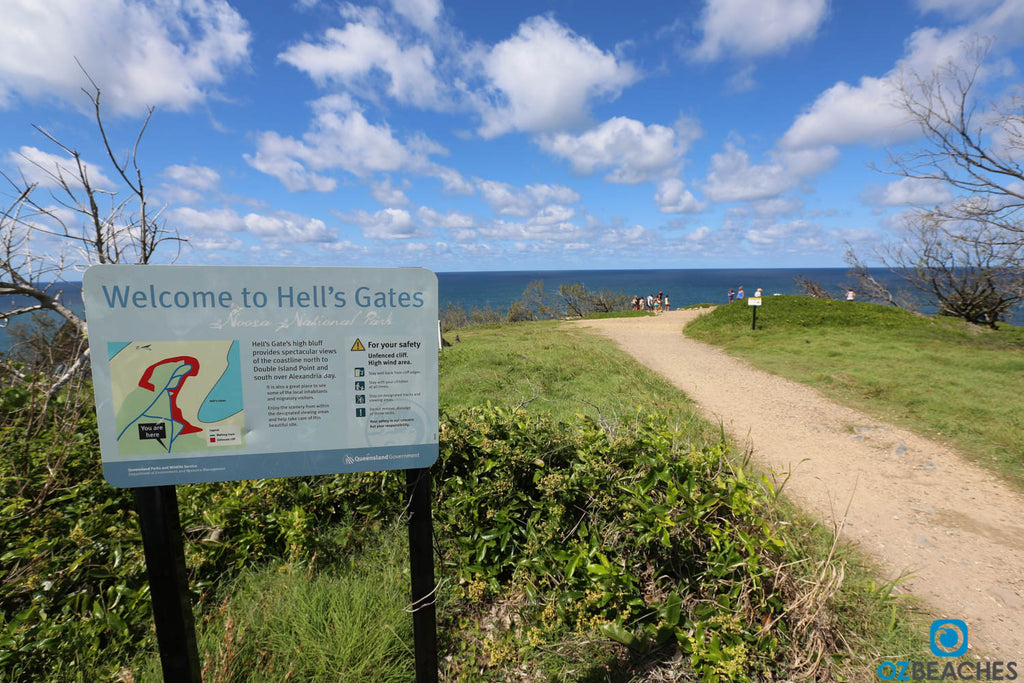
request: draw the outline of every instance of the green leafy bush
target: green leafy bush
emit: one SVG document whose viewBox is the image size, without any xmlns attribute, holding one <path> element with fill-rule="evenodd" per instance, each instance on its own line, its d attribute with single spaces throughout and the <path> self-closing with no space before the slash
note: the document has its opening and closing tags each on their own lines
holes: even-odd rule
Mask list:
<svg viewBox="0 0 1024 683">
<path fill-rule="evenodd" d="M 702 680 L 722 680 L 785 669 L 785 648 L 792 640 L 783 617 L 787 589 L 779 588 L 776 569 L 784 542 L 773 532 L 767 513 L 771 487 L 763 478 L 754 482 L 727 464 L 722 443 L 692 449 L 658 416 L 639 415 L 632 429 L 614 436 L 587 418 L 568 425 L 493 408 L 447 416 L 443 432 L 435 526 L 441 541 L 443 567 L 460 580 L 451 610 L 459 638 L 483 596 L 514 602 L 521 620 L 536 625 L 512 647 L 481 647 L 474 659 L 464 651 L 460 666 L 507 670 L 507 659 L 519 657 L 523 664 L 538 658 L 547 645 L 569 636 L 599 633 L 642 654 L 667 644 L 681 651 Z"/>
</svg>

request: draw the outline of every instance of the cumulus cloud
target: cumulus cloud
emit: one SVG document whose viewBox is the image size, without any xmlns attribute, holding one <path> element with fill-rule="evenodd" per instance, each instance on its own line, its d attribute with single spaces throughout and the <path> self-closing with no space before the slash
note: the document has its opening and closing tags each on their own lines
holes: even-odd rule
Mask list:
<svg viewBox="0 0 1024 683">
<path fill-rule="evenodd" d="M 247 233 L 269 243 L 319 243 L 336 241 L 336 232 L 320 220 L 288 212 L 278 212 L 271 214 L 250 213 L 242 215 L 231 209 L 226 208 L 199 210 L 192 207 L 182 207 L 168 212 L 168 220 L 195 235 L 201 240 L 221 242 L 237 239 L 228 237 L 226 233 Z"/>
<path fill-rule="evenodd" d="M 575 242 L 588 242 L 589 233 L 583 228 L 571 222 L 559 220 L 557 216 L 550 212 L 521 222 L 512 222 L 499 219 L 480 227 L 479 232 L 484 239 L 531 242 L 537 241 L 554 244 L 565 245 Z"/>
<path fill-rule="evenodd" d="M 711 156 L 711 169 L 702 187 L 704 194 L 714 202 L 727 202 L 764 199 L 774 197 L 795 186 L 800 179 L 780 164 L 752 165 L 747 152 L 727 142 L 725 151 Z"/>
<path fill-rule="evenodd" d="M 869 187 L 863 195 L 864 200 L 870 203 L 886 206 L 933 206 L 946 203 L 952 199 L 952 192 L 947 184 L 937 181 L 912 178 L 902 178 L 883 187 Z"/>
<path fill-rule="evenodd" d="M 217 190 L 220 182 L 220 175 L 213 169 L 208 167 L 195 165 L 186 166 L 180 165 L 171 165 L 164 170 L 161 175 L 165 180 L 159 190 L 160 198 L 164 201 L 174 203 L 195 203 L 206 199 Z"/>
<path fill-rule="evenodd" d="M 979 15 L 999 5 L 1004 0 L 974 0 L 967 2 L 960 0 L 916 0 L 916 4 L 921 12 L 935 12 L 947 15 L 955 19 L 964 19 Z"/>
<path fill-rule="evenodd" d="M 433 73 L 435 58 L 429 46 L 423 44 L 403 46 L 383 28 L 375 24 L 353 21 L 340 28 L 328 28 L 320 41 L 315 43 L 306 41 L 293 45 L 279 55 L 279 59 L 303 71 L 321 86 L 332 82 L 348 87 L 365 87 L 374 75 L 379 74 L 387 79 L 387 93 L 399 102 L 429 108 L 440 107 L 440 87 Z M 364 13 L 364 17 L 372 19 L 376 14 Z"/>
<path fill-rule="evenodd" d="M 881 78 L 863 77 L 857 86 L 841 82 L 822 93 L 807 111 L 797 117 L 780 142 L 781 147 L 790 149 L 864 143 L 889 144 L 910 139 L 918 134 L 918 129 L 903 110 L 897 106 L 895 81 L 891 77 Z"/>
<path fill-rule="evenodd" d="M 824 248 L 827 244 L 827 240 L 819 225 L 802 220 L 797 220 L 784 223 L 776 223 L 761 227 L 755 227 L 745 231 L 744 238 L 754 246 L 768 248 L 783 247 L 785 251 L 802 252 Z"/>
<path fill-rule="evenodd" d="M 252 213 L 247 214 L 243 219 L 246 231 L 256 236 L 276 242 L 300 243 L 317 242 L 329 242 L 336 239 L 336 231 L 332 231 L 322 220 L 310 218 L 284 212 L 271 216 Z"/>
<path fill-rule="evenodd" d="M 35 184 L 43 188 L 58 188 L 62 180 L 73 190 L 83 189 L 83 185 L 78 178 L 78 166 L 72 158 L 49 153 L 32 146 L 21 146 L 18 151 L 9 153 L 7 158 L 18 170 L 28 184 Z M 83 162 L 86 175 L 91 186 L 95 189 L 112 189 L 115 185 L 103 172 L 101 167 L 91 163 Z"/>
<path fill-rule="evenodd" d="M 482 119 L 479 133 L 488 139 L 511 131 L 544 132 L 574 127 L 584 123 L 588 117 L 590 100 L 601 97 L 614 98 L 624 89 L 640 77 L 633 65 L 621 62 L 612 54 L 601 50 L 588 40 L 577 35 L 550 17 L 535 17 L 523 23 L 516 35 L 495 45 L 482 59 L 481 65 L 489 90 L 488 97 L 478 102 Z"/>
<path fill-rule="evenodd" d="M 436 29 L 436 22 L 442 11 L 442 4 L 440 0 L 391 0 L 392 6 L 397 13 L 404 17 L 424 33 L 433 33 Z"/>
<path fill-rule="evenodd" d="M 699 200 L 685 187 L 685 183 L 677 178 L 669 178 L 659 183 L 654 199 L 660 213 L 696 213 L 704 210 L 706 203 Z"/>
<path fill-rule="evenodd" d="M 697 59 L 711 61 L 729 54 L 741 57 L 751 57 L 783 51 L 795 43 L 808 41 L 815 36 L 827 13 L 828 5 L 827 0 L 708 0 L 699 23 L 704 37 L 694 53 Z"/>
<path fill-rule="evenodd" d="M 919 135 L 919 129 L 898 104 L 899 85 L 905 75 L 917 75 L 927 78 L 944 66 L 970 59 L 970 52 L 978 36 L 988 36 L 995 40 L 995 45 L 1012 46 L 1024 43 L 1024 3 L 1015 0 L 999 3 L 987 2 L 983 4 L 959 3 L 973 8 L 970 21 L 946 32 L 930 27 L 917 30 L 906 41 L 905 53 L 889 72 L 879 77 L 864 76 L 855 85 L 841 81 L 822 93 L 808 109 L 797 118 L 779 143 L 781 147 L 791 149 L 837 145 L 870 144 L 883 145 L 907 141 Z M 951 7 L 953 3 L 938 0 L 921 4 L 936 9 Z M 979 8 L 992 10 L 978 12 Z"/>
<path fill-rule="evenodd" d="M 0 25 L 0 107 L 11 106 L 17 97 L 33 100 L 55 97 L 82 104 L 81 88 L 88 83 L 75 59 L 103 89 L 104 103 L 117 113 L 137 114 L 152 106 L 183 111 L 205 100 L 211 90 L 223 81 L 226 72 L 248 61 L 251 34 L 242 16 L 224 0 L 174 0 L 153 3 L 140 0 L 104 0 L 100 2 L 82 2 L 78 0 L 7 0 Z"/>
<path fill-rule="evenodd" d="M 646 125 L 639 121 L 624 117 L 615 117 L 579 135 L 564 133 L 541 136 L 538 141 L 542 149 L 569 161 L 574 171 L 581 175 L 591 175 L 599 170 L 612 169 L 605 177 L 610 182 L 629 184 L 637 184 L 663 175 L 669 170 L 677 166 L 688 142 L 679 140 L 674 129 L 656 124 Z"/>
<path fill-rule="evenodd" d="M 165 169 L 162 175 L 174 183 L 197 190 L 215 190 L 220 181 L 220 175 L 212 168 L 196 165 L 171 165 Z"/>
<path fill-rule="evenodd" d="M 580 200 L 579 192 L 565 186 L 541 184 L 530 185 L 520 189 L 503 182 L 477 179 L 477 186 L 483 198 L 497 214 L 518 217 L 526 217 L 536 214 L 539 209 L 552 204 L 571 204 Z"/>
<path fill-rule="evenodd" d="M 392 185 L 390 178 L 385 178 L 379 181 L 371 182 L 370 186 L 374 198 L 383 205 L 387 207 L 399 207 L 406 206 L 410 203 L 408 198 L 403 190 Z"/>
<path fill-rule="evenodd" d="M 346 222 L 361 226 L 364 237 L 371 239 L 407 239 L 425 237 L 430 235 L 430 231 L 417 223 L 410 212 L 404 209 L 389 208 L 372 213 L 361 210 L 348 214 L 338 214 Z"/>
<path fill-rule="evenodd" d="M 330 95 L 313 102 L 315 117 L 308 132 L 300 140 L 271 131 L 259 134 L 256 154 L 245 156 L 246 161 L 256 169 L 278 178 L 291 191 L 309 189 L 324 192 L 335 190 L 337 181 L 321 172 L 338 169 L 363 178 L 373 172 L 388 172 L 428 168 L 432 164 L 424 156 L 409 149 L 394 136 L 389 126 L 371 124 L 347 95 Z"/>
<path fill-rule="evenodd" d="M 472 216 L 458 211 L 455 211 L 444 214 L 428 207 L 420 207 L 417 211 L 417 216 L 423 225 L 430 228 L 443 228 L 461 233 L 463 231 L 471 229 L 476 222 Z"/>
<path fill-rule="evenodd" d="M 702 225 L 690 233 L 684 235 L 683 239 L 688 242 L 695 243 L 703 242 L 713 235 L 713 230 L 709 227 L 705 225 Z"/>
</svg>

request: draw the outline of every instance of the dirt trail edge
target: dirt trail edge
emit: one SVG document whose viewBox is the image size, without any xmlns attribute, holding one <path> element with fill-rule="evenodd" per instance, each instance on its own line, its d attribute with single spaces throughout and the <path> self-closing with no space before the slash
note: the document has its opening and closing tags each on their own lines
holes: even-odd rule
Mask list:
<svg viewBox="0 0 1024 683">
<path fill-rule="evenodd" d="M 707 419 L 721 423 L 737 443 L 751 442 L 755 461 L 783 476 L 791 474 L 783 492 L 808 512 L 830 524 L 846 515 L 842 534 L 876 559 L 891 578 L 910 574 L 897 589 L 928 602 L 937 617 L 965 620 L 972 651 L 989 653 L 997 660 L 1020 661 L 1024 656 L 1024 498 L 978 467 L 969 464 L 947 447 L 835 403 L 803 385 L 763 372 L 710 346 L 684 337 L 680 330 L 701 311 L 682 310 L 653 317 L 608 319 L 573 323 L 600 332 L 651 369 L 663 375 L 695 401 Z M 922 657 L 930 653 L 891 653 Z"/>
</svg>

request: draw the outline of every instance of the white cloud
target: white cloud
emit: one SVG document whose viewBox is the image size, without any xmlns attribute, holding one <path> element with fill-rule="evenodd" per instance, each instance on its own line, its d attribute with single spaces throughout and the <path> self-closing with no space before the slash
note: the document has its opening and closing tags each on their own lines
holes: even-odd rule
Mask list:
<svg viewBox="0 0 1024 683">
<path fill-rule="evenodd" d="M 555 244 L 562 246 L 575 241 L 588 241 L 589 235 L 587 231 L 574 223 L 556 220 L 553 215 L 548 214 L 537 218 L 521 222 L 510 222 L 499 219 L 479 228 L 480 235 L 486 239 L 491 239 L 507 241 L 544 242 Z"/>
<path fill-rule="evenodd" d="M 208 167 L 195 165 L 186 166 L 180 165 L 170 165 L 163 171 L 163 176 L 180 185 L 198 190 L 212 191 L 219 185 L 220 175 L 213 169 Z"/>
<path fill-rule="evenodd" d="M 911 178 L 902 178 L 883 187 L 869 187 L 862 197 L 870 203 L 888 206 L 933 206 L 945 203 L 952 199 L 952 193 L 948 185 L 940 182 Z"/>
<path fill-rule="evenodd" d="M 169 223 L 178 227 L 194 231 L 229 232 L 237 232 L 245 229 L 245 225 L 241 216 L 233 210 L 224 208 L 201 211 L 191 207 L 181 207 L 170 211 L 166 214 Z"/>
<path fill-rule="evenodd" d="M 433 33 L 436 29 L 436 22 L 442 11 L 442 4 L 440 0 L 391 0 L 394 10 L 407 19 L 415 26 L 425 33 Z"/>
<path fill-rule="evenodd" d="M 319 172 L 340 169 L 362 178 L 376 171 L 391 172 L 425 167 L 430 163 L 421 155 L 412 152 L 393 136 L 390 126 L 371 124 L 347 95 L 332 95 L 313 102 L 315 117 L 308 132 L 300 140 L 271 131 L 259 134 L 256 155 L 245 155 L 246 161 L 256 169 L 276 177 L 291 191 L 310 189 L 323 192 L 331 191 L 337 186 L 335 180 Z"/>
<path fill-rule="evenodd" d="M 618 249 L 632 245 L 646 248 L 658 242 L 660 238 L 656 233 L 640 225 L 625 227 L 612 227 L 606 228 L 599 238 L 600 243 Z M 578 249 L 583 250 L 590 250 L 594 245 L 590 242 L 579 243 Z"/>
<path fill-rule="evenodd" d="M 772 152 L 772 159 L 781 164 L 796 176 L 803 177 L 814 175 L 830 168 L 838 160 L 839 152 L 836 146 L 826 145 L 826 146 L 798 149 L 777 149 Z"/>
<path fill-rule="evenodd" d="M 763 165 L 751 165 L 748 154 L 731 143 L 727 143 L 725 151 L 712 156 L 711 169 L 702 188 L 704 194 L 714 202 L 726 202 L 764 199 L 776 196 L 796 185 L 800 179 L 779 164 Z"/>
<path fill-rule="evenodd" d="M 453 194 L 466 195 L 470 195 L 474 193 L 474 184 L 468 181 L 457 171 L 451 168 L 435 165 L 431 165 L 424 169 L 424 174 L 429 176 L 436 177 L 441 180 L 445 190 Z"/>
<path fill-rule="evenodd" d="M 297 243 L 330 242 L 336 240 L 336 231 L 329 229 L 322 220 L 305 217 L 289 213 L 282 212 L 272 216 L 250 213 L 243 218 L 243 223 L 247 232 L 256 236 L 275 242 Z"/>
<path fill-rule="evenodd" d="M 863 77 L 857 87 L 841 81 L 821 94 L 808 111 L 799 115 L 780 142 L 782 148 L 803 148 L 833 145 L 849 145 L 861 143 L 889 144 L 910 139 L 918 134 L 918 129 L 903 110 L 896 105 L 894 81 L 890 78 Z"/>
<path fill-rule="evenodd" d="M 420 207 L 417 211 L 417 216 L 424 226 L 431 228 L 443 228 L 448 230 L 461 231 L 467 230 L 471 228 L 475 225 L 474 217 L 458 211 L 454 211 L 447 214 L 442 214 L 433 209 L 426 207 Z"/>
<path fill-rule="evenodd" d="M 968 2 L 961 0 L 916 0 L 916 4 L 921 12 L 928 12 L 932 11 L 948 15 L 955 19 L 964 19 L 981 14 L 1000 4 L 1004 0 L 972 0 Z"/>
<path fill-rule="evenodd" d="M 236 251 L 243 249 L 245 246 L 244 242 L 236 236 L 225 233 L 208 233 L 200 235 L 196 235 L 189 238 L 188 244 L 190 248 L 201 251 L 211 251 L 215 252 Z"/>
<path fill-rule="evenodd" d="M 251 35 L 242 16 L 224 0 L 179 0 L 152 3 L 135 0 L 98 0 L 90 3 L 79 0 L 6 0 L 0 28 L 0 107 L 13 105 L 15 97 L 36 100 L 51 96 L 82 104 L 81 88 L 88 83 L 76 59 L 102 89 L 104 103 L 118 113 L 141 113 L 150 105 L 180 111 L 206 100 L 209 89 L 222 83 L 226 71 L 247 62 Z"/>
<path fill-rule="evenodd" d="M 702 225 L 692 232 L 684 235 L 683 239 L 689 242 L 696 243 L 703 242 L 713 235 L 713 230 L 709 227 L 705 225 Z"/>
<path fill-rule="evenodd" d="M 490 101 L 478 103 L 482 115 L 481 135 L 490 138 L 512 131 L 543 132 L 573 127 L 584 123 L 588 117 L 590 100 L 599 97 L 616 98 L 623 88 L 638 80 L 638 72 L 629 63 L 620 63 L 614 55 L 602 51 L 588 40 L 577 35 L 551 18 L 535 17 L 523 23 L 516 35 L 496 45 L 482 59 L 482 68 L 491 88 Z"/>
<path fill-rule="evenodd" d="M 695 57 L 702 60 L 716 60 L 727 53 L 743 57 L 749 57 L 784 51 L 792 44 L 810 40 L 815 36 L 826 15 L 828 7 L 828 0 L 708 0 L 699 22 L 704 38 L 695 51 Z"/>
<path fill-rule="evenodd" d="M 190 207 L 182 207 L 168 212 L 167 217 L 170 223 L 186 230 L 194 235 L 190 240 L 199 239 L 215 242 L 229 240 L 226 233 L 245 232 L 272 243 L 315 243 L 336 241 L 336 231 L 326 226 L 322 220 L 311 218 L 288 212 L 277 212 L 270 215 L 251 212 L 243 216 L 232 209 L 225 208 L 206 210 L 200 210 Z"/>
<path fill-rule="evenodd" d="M 194 165 L 189 166 L 173 165 L 166 168 L 161 175 L 168 181 L 163 183 L 159 190 L 160 200 L 171 203 L 189 204 L 203 201 L 216 191 L 220 181 L 220 175 L 212 168 Z"/>
<path fill-rule="evenodd" d="M 9 153 L 7 157 L 8 161 L 16 166 L 19 173 L 28 184 L 35 184 L 43 188 L 58 188 L 62 178 L 72 190 L 82 189 L 76 162 L 71 158 L 49 153 L 32 146 L 22 146 L 18 151 Z M 86 176 L 93 189 L 114 189 L 114 183 L 106 177 L 100 166 L 82 161 Z"/>
<path fill-rule="evenodd" d="M 778 223 L 766 226 L 749 229 L 744 233 L 744 238 L 754 245 L 764 247 L 772 247 L 781 246 L 793 251 L 822 248 L 824 240 L 820 226 L 801 220 L 784 223 Z"/>
<path fill-rule="evenodd" d="M 386 207 L 399 207 L 406 206 L 410 203 L 408 198 L 403 190 L 393 186 L 389 177 L 382 180 L 371 183 L 371 190 L 373 195 L 376 200 Z"/>
<path fill-rule="evenodd" d="M 409 239 L 429 236 L 430 232 L 416 223 L 408 210 L 388 208 L 372 213 L 360 210 L 353 213 L 339 216 L 345 221 L 360 226 L 365 237 L 371 239 Z"/>
<path fill-rule="evenodd" d="M 279 59 L 303 71 L 321 86 L 329 82 L 335 82 L 347 87 L 364 87 L 375 74 L 382 74 L 388 78 L 387 93 L 400 102 L 427 108 L 440 107 L 440 87 L 433 73 L 435 59 L 432 50 L 426 45 L 401 46 L 397 40 L 378 26 L 366 23 L 350 22 L 342 29 L 328 28 L 319 43 L 302 42 L 292 46 L 279 55 Z M 366 12 L 366 17 L 376 16 Z"/>
<path fill-rule="evenodd" d="M 881 77 L 863 76 L 856 86 L 841 81 L 823 92 L 805 113 L 799 115 L 780 142 L 780 147 L 792 149 L 839 145 L 868 144 L 884 145 L 907 141 L 917 136 L 920 131 L 898 104 L 898 91 L 901 77 L 917 75 L 926 79 L 944 66 L 970 59 L 969 52 L 979 36 L 991 37 L 997 46 L 1010 47 L 1024 42 L 1024 1 L 1006 0 L 987 13 L 977 11 L 979 7 L 993 7 L 995 3 L 975 4 L 972 21 L 945 32 L 935 28 L 923 28 L 914 32 L 906 41 L 905 54 L 889 72 Z M 952 3 L 940 1 L 923 2 L 922 6 L 937 9 L 952 7 Z M 973 3 L 957 3 L 966 7 Z"/>
<path fill-rule="evenodd" d="M 507 183 L 477 179 L 477 186 L 485 200 L 497 214 L 524 217 L 536 214 L 539 209 L 552 204 L 570 204 L 579 201 L 580 196 L 576 191 L 564 186 L 540 184 L 527 186 L 521 190 Z"/>
<path fill-rule="evenodd" d="M 686 187 L 682 180 L 675 178 L 669 178 L 659 183 L 654 199 L 660 213 L 694 213 L 702 211 L 707 204 L 698 200 Z"/>
<path fill-rule="evenodd" d="M 767 217 L 793 213 L 803 208 L 803 203 L 795 199 L 779 197 L 752 202 L 752 207 L 754 211 L 758 216 Z"/>
<path fill-rule="evenodd" d="M 582 175 L 589 175 L 600 169 L 612 169 L 605 179 L 611 182 L 630 184 L 641 183 L 660 176 L 678 165 L 685 148 L 672 128 L 655 124 L 645 125 L 639 121 L 623 117 L 615 117 L 579 135 L 564 133 L 542 136 L 537 140 L 543 149 L 570 162 L 575 172 Z"/>
</svg>

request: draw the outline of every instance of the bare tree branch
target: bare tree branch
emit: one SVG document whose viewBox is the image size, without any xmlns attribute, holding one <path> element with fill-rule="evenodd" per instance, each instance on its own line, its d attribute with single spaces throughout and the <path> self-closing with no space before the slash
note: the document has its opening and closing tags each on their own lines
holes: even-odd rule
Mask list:
<svg viewBox="0 0 1024 683">
<path fill-rule="evenodd" d="M 179 251 L 185 239 L 163 222 L 163 209 L 152 210 L 139 159 L 141 143 L 155 110 L 150 107 L 126 156 L 119 159 L 103 121 L 100 88 L 83 69 L 91 87 L 83 90 L 92 105 L 98 133 L 121 189 L 97 186 L 94 169 L 76 149 L 37 125 L 33 128 L 66 156 L 67 162 L 51 163 L 22 157 L 44 175 L 47 192 L 40 195 L 40 184 L 0 173 L 13 190 L 11 203 L 0 209 L 0 294 L 11 302 L 7 310 L 0 311 L 0 325 L 22 316 L 33 316 L 45 311 L 55 312 L 83 341 L 87 334 L 86 321 L 60 300 L 59 285 L 84 265 L 115 263 L 148 264 L 168 242 Z M 60 360 L 49 390 L 55 392 L 88 364 L 88 351 L 82 343 L 73 359 Z"/>
</svg>

